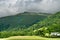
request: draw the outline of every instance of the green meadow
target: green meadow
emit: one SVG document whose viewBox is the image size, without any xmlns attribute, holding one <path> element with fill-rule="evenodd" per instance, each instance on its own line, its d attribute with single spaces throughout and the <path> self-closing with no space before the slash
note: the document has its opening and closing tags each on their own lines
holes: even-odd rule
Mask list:
<svg viewBox="0 0 60 40">
<path fill-rule="evenodd" d="M 60 38 L 48 38 L 37 36 L 12 36 L 14 37 L 10 37 L 5 39 L 0 39 L 1 40 L 60 40 Z"/>
</svg>

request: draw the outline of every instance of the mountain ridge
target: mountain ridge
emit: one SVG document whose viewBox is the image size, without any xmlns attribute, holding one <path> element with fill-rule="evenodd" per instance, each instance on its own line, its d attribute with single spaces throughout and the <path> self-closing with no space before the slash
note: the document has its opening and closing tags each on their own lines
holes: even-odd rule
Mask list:
<svg viewBox="0 0 60 40">
<path fill-rule="evenodd" d="M 16 28 L 17 31 L 19 29 L 19 25 L 21 27 L 21 29 L 30 26 L 41 20 L 41 21 L 44 19 L 48 16 L 48 14 L 45 15 L 45 14 L 42 14 L 42 13 L 34 13 L 34 15 L 32 15 L 29 12 L 24 12 L 24 13 L 18 14 L 13 16 L 2 17 L 2 18 L 0 18 L 0 31 L 4 29 L 6 30 L 5 28 L 7 28 L 8 30 L 13 28 L 13 29 Z M 25 15 L 25 14 L 28 14 L 28 15 Z M 41 14 L 40 16 L 39 14 Z M 25 27 L 22 26 L 25 26 Z M 38 14 L 36 15 L 36 14 Z M 49 15 L 50 15 L 50 14 Z M 18 27 L 17 26 L 18 26 Z M 3 27 L 3 28 L 2 27 Z M 10 27 L 10 28 L 9 28 Z M 12 27 L 12 28 L 11 27 Z M 17 28 L 16 27 L 17 27 Z"/>
</svg>

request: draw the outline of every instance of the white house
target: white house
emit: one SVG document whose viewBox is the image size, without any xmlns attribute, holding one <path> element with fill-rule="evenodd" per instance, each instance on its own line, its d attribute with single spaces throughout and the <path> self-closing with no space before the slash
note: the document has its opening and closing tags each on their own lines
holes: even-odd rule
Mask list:
<svg viewBox="0 0 60 40">
<path fill-rule="evenodd" d="M 54 36 L 60 36 L 60 33 L 58 32 L 53 32 L 49 35 Z"/>
</svg>

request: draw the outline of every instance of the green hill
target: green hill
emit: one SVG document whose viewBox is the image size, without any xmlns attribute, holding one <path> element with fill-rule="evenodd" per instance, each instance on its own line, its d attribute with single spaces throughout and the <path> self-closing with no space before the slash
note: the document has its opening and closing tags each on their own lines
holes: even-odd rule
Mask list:
<svg viewBox="0 0 60 40">
<path fill-rule="evenodd" d="M 51 36 L 49 35 L 53 32 L 59 32 L 60 34 L 60 12 L 58 12 L 54 14 L 40 13 L 35 13 L 25 12 L 17 15 L 4 17 L 2 18 L 0 18 L 0 35 L 1 33 L 0 37 L 4 37 L 15 36 L 24 36 L 31 35 L 29 36 L 34 35 L 47 36 L 47 33 L 49 38 Z"/>
<path fill-rule="evenodd" d="M 44 20 L 33 25 L 28 29 L 30 29 L 32 27 L 37 27 L 38 30 L 39 27 L 48 26 L 49 26 L 54 23 L 58 23 L 59 25 L 60 21 L 60 12 L 58 12 L 52 15 L 48 16 L 48 18 L 44 19 Z"/>
<path fill-rule="evenodd" d="M 39 22 L 31 26 L 29 26 L 31 27 L 26 30 L 28 30 L 27 33 L 28 31 L 31 32 L 33 34 L 34 31 L 35 33 L 35 35 L 44 35 L 44 37 L 46 33 L 51 34 L 53 32 L 59 32 L 60 34 L 60 12 L 58 12 L 50 16 L 47 16 L 49 17 L 41 22 Z"/>
<path fill-rule="evenodd" d="M 25 29 L 34 24 L 45 19 L 45 17 L 46 19 L 48 15 L 49 15 L 51 14 L 46 14 L 38 13 L 26 12 L 18 14 L 17 15 L 4 17 L 0 18 L 0 31 L 4 31 L 7 30 L 5 31 L 9 30 L 7 31 L 11 30 L 14 31 L 12 30 L 18 31 L 16 30 L 21 30 Z"/>
</svg>

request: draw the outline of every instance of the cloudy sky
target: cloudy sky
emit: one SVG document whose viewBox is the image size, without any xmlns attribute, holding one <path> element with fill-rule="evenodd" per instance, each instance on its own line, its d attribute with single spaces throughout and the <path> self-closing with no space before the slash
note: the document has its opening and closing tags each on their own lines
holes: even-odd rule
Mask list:
<svg viewBox="0 0 60 40">
<path fill-rule="evenodd" d="M 14 15 L 18 13 L 26 11 L 31 12 L 46 12 L 51 13 L 55 12 L 60 11 L 60 0 L 0 0 L 0 17 L 11 15 Z"/>
</svg>

